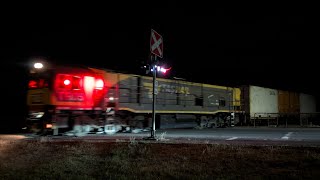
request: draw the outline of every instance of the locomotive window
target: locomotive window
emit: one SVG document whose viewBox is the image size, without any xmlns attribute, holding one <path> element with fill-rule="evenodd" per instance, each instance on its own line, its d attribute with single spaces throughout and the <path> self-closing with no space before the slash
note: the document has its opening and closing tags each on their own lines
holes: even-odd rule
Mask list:
<svg viewBox="0 0 320 180">
<path fill-rule="evenodd" d="M 224 99 L 220 99 L 219 102 L 219 106 L 225 107 L 226 103 Z"/>
<path fill-rule="evenodd" d="M 44 79 L 30 79 L 28 85 L 29 89 L 45 88 L 48 87 L 48 82 Z"/>
<path fill-rule="evenodd" d="M 203 106 L 203 98 L 201 97 L 196 97 L 195 100 L 195 105 L 198 106 Z"/>
<path fill-rule="evenodd" d="M 47 88 L 51 88 L 51 84 L 53 72 L 52 70 L 46 70 L 45 72 L 41 73 L 31 73 L 28 79 L 28 88 L 31 89 Z"/>
</svg>

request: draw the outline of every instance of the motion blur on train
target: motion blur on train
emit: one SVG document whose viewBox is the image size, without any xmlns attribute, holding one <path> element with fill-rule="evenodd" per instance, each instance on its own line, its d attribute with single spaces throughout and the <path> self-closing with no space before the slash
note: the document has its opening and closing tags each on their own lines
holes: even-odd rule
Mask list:
<svg viewBox="0 0 320 180">
<path fill-rule="evenodd" d="M 72 135 L 92 133 L 103 133 L 112 134 L 118 132 L 130 132 L 149 131 L 152 125 L 152 97 L 153 89 L 152 76 L 145 76 L 115 72 L 111 70 L 79 66 L 44 66 L 38 62 L 30 71 L 27 99 L 29 114 L 26 122 L 28 130 L 38 133 L 58 135 L 63 134 Z M 289 92 L 255 86 L 230 87 L 199 83 L 176 79 L 157 78 L 158 84 L 156 88 L 156 129 L 179 128 L 215 128 L 250 125 L 256 119 L 278 119 L 282 115 L 308 113 L 315 113 L 316 106 L 314 97 L 306 94 Z"/>
</svg>

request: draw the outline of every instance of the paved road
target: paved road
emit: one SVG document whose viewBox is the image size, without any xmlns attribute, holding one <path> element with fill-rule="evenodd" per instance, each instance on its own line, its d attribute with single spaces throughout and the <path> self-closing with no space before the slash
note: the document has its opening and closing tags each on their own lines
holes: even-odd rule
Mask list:
<svg viewBox="0 0 320 180">
<path fill-rule="evenodd" d="M 178 129 L 156 130 L 156 138 L 175 139 L 184 139 L 189 140 L 191 139 L 216 141 L 233 142 L 240 142 L 249 141 L 253 144 L 263 144 L 267 142 L 272 142 L 283 143 L 292 142 L 295 144 L 304 144 L 307 142 L 315 144 L 320 145 L 320 128 L 240 128 L 237 127 L 233 128 L 228 128 L 206 129 L 199 130 L 195 129 Z M 48 138 L 54 140 L 113 140 L 128 139 L 132 138 L 139 139 L 150 137 L 150 132 L 142 132 L 138 133 L 117 133 L 113 135 L 88 135 L 80 137 L 53 136 Z M 33 136 L 27 135 L 28 139 L 38 138 L 37 136 Z M 5 137 L 8 138 L 8 136 L 0 135 L 0 139 Z M 21 140 L 21 136 L 16 136 L 20 138 Z"/>
<path fill-rule="evenodd" d="M 216 128 L 218 129 L 204 129 L 200 130 L 192 129 L 174 129 L 162 130 L 156 131 L 156 137 L 163 135 L 168 138 L 191 138 L 208 139 L 231 140 L 275 140 L 298 141 L 320 141 L 320 128 L 302 128 L 304 129 L 298 128 L 220 128 L 222 129 Z M 150 132 L 144 132 L 135 134 L 131 133 L 118 133 L 112 136 L 119 136 L 142 137 L 150 136 Z"/>
</svg>

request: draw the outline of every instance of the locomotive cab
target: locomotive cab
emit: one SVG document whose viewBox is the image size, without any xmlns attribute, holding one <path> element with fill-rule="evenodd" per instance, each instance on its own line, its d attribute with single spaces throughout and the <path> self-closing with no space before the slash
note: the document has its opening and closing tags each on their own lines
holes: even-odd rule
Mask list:
<svg viewBox="0 0 320 180">
<path fill-rule="evenodd" d="M 44 130 L 45 129 L 50 128 L 50 125 L 52 126 L 52 124 L 47 125 L 45 121 L 47 115 L 51 105 L 49 97 L 52 91 L 52 84 L 53 72 L 50 68 L 45 71 L 41 70 L 34 71 L 36 70 L 31 70 L 29 75 L 28 84 L 27 100 L 28 112 L 28 116 L 26 120 L 27 129 L 30 131 L 35 132 L 39 132 Z"/>
<path fill-rule="evenodd" d="M 78 68 L 60 67 L 57 66 L 48 70 L 30 71 L 29 86 L 27 97 L 27 103 L 29 110 L 29 115 L 27 119 L 27 126 L 30 131 L 41 133 L 52 133 L 57 134 L 59 129 L 59 133 L 73 129 L 78 125 L 85 123 L 86 124 L 97 124 L 89 122 L 92 121 L 104 120 L 103 96 L 106 90 L 104 79 L 94 72 L 89 69 L 77 67 Z"/>
</svg>

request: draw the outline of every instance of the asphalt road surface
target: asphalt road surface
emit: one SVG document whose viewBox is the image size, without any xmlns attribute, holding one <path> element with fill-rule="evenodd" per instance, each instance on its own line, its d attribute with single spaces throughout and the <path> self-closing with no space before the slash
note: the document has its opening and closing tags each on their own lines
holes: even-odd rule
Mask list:
<svg viewBox="0 0 320 180">
<path fill-rule="evenodd" d="M 236 127 L 232 128 L 227 128 L 205 129 L 176 129 L 156 130 L 156 139 L 164 139 L 168 140 L 172 139 L 177 140 L 177 139 L 184 140 L 191 140 L 217 142 L 236 142 L 238 143 L 249 142 L 252 144 L 267 144 L 271 142 L 279 144 L 288 144 L 302 145 L 307 144 L 320 145 L 320 128 L 241 128 Z M 74 136 L 49 136 L 48 138 L 52 140 L 101 140 L 112 141 L 136 139 L 143 139 L 151 136 L 150 130 L 146 132 L 132 133 L 117 133 L 112 135 L 98 134 L 91 134 L 83 136 L 78 137 Z M 12 137 L 16 137 L 19 139 L 23 139 L 24 136 L 27 139 L 36 139 L 41 137 L 29 134 L 25 135 L 0 135 L 0 139 L 10 138 L 11 139 L 16 139 Z"/>
<path fill-rule="evenodd" d="M 320 141 L 320 128 L 306 128 L 302 129 L 298 128 L 281 128 L 283 129 L 275 128 L 220 128 L 222 129 L 216 128 L 218 129 L 204 129 L 200 130 L 192 129 L 178 129 L 162 130 L 156 131 L 156 136 L 161 136 L 164 132 L 166 137 L 170 138 L 198 138 L 211 139 L 234 140 L 274 140 L 301 141 L 305 140 L 310 141 Z M 135 134 L 121 133 L 115 135 L 130 136 L 150 136 L 150 132 L 146 132 L 142 133 Z"/>
</svg>

